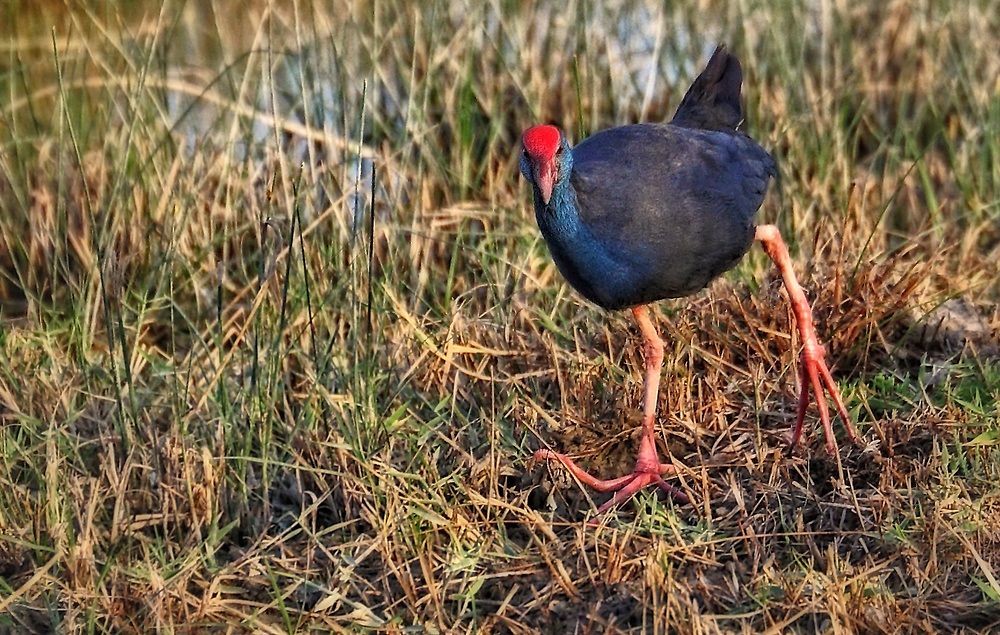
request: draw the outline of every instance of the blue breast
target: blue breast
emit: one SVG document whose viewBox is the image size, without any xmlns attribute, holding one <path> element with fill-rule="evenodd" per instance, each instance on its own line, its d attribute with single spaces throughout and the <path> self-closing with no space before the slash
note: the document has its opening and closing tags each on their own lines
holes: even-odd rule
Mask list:
<svg viewBox="0 0 1000 635">
<path fill-rule="evenodd" d="M 537 222 L 559 271 L 576 290 L 589 300 L 607 309 L 618 309 L 629 305 L 629 299 L 636 295 L 634 269 L 624 254 L 612 253 L 608 245 L 599 241 L 581 220 L 577 208 L 576 196 L 570 181 L 566 179 L 556 184 L 548 206 L 541 205 L 537 200 L 535 208 Z"/>
</svg>

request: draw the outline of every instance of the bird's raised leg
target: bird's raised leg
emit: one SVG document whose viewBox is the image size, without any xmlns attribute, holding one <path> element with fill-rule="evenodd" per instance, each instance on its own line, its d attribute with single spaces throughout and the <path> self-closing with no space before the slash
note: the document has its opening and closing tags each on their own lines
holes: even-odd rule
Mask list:
<svg viewBox="0 0 1000 635">
<path fill-rule="evenodd" d="M 805 412 L 808 405 L 810 384 L 815 395 L 825 435 L 827 451 L 835 454 L 837 447 L 828 407 L 823 392 L 825 388 L 841 416 L 848 436 L 853 443 L 858 441 L 857 434 L 838 389 L 824 360 L 825 352 L 817 337 L 812 317 L 812 312 L 804 293 L 795 276 L 788 250 L 776 226 L 763 225 L 756 228 L 755 239 L 760 242 L 768 255 L 779 269 L 793 310 L 803 346 L 800 374 L 800 391 L 796 421 L 790 440 L 790 445 L 794 446 L 801 436 Z"/>
<path fill-rule="evenodd" d="M 649 316 L 647 307 L 643 305 L 631 309 L 638 322 L 643 340 L 643 354 L 645 370 L 644 383 L 643 431 L 635 469 L 632 473 L 615 479 L 603 480 L 594 477 L 578 466 L 566 455 L 547 450 L 539 450 L 534 455 L 534 460 L 557 460 L 584 485 L 601 492 L 614 492 L 613 497 L 598 509 L 598 516 L 616 505 L 630 498 L 646 485 L 657 484 L 679 501 L 687 503 L 689 499 L 684 493 L 664 481 L 661 475 L 674 472 L 676 468 L 670 464 L 659 462 L 655 444 L 655 419 L 659 379 L 663 356 L 663 344 Z"/>
</svg>

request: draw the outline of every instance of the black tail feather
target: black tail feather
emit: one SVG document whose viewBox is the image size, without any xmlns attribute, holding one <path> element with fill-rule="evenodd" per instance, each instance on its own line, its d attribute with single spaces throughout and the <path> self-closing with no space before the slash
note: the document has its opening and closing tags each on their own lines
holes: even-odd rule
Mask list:
<svg viewBox="0 0 1000 635">
<path fill-rule="evenodd" d="M 718 46 L 703 71 L 694 81 L 682 100 L 672 120 L 672 124 L 684 127 L 728 131 L 734 131 L 743 119 L 743 111 L 741 101 L 742 68 L 736 56 L 728 52 L 724 44 Z"/>
</svg>

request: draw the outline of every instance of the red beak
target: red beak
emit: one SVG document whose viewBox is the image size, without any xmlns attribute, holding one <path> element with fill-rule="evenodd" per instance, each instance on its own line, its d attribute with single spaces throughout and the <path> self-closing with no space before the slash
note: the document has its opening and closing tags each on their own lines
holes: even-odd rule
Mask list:
<svg viewBox="0 0 1000 635">
<path fill-rule="evenodd" d="M 556 174 L 556 169 L 554 161 L 549 160 L 535 165 L 535 182 L 541 194 L 543 204 L 547 205 L 551 197 Z"/>
</svg>

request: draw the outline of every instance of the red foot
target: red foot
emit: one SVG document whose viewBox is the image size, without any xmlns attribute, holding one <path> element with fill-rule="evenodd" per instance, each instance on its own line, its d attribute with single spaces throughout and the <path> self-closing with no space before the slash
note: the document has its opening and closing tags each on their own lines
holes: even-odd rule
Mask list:
<svg viewBox="0 0 1000 635">
<path fill-rule="evenodd" d="M 836 384 L 824 360 L 825 352 L 823 346 L 819 344 L 811 319 L 807 323 L 799 322 L 800 331 L 804 344 L 801 360 L 800 377 L 800 392 L 796 422 L 790 438 L 790 445 L 794 447 L 801 437 L 806 410 L 809 402 L 810 385 L 815 394 L 826 441 L 827 452 L 833 454 L 838 451 L 829 411 L 824 394 L 824 388 L 828 393 L 842 419 L 848 437 L 853 444 L 859 441 L 858 436 Z"/>
<path fill-rule="evenodd" d="M 627 500 L 644 487 L 651 484 L 655 484 L 679 501 L 687 504 L 690 500 L 683 492 L 664 481 L 661 474 L 677 472 L 673 465 L 660 463 L 656 452 L 654 427 L 660 370 L 663 357 L 663 345 L 645 306 L 638 306 L 631 309 L 641 330 L 643 339 L 643 354 L 645 365 L 644 390 L 643 434 L 634 471 L 629 475 L 609 480 L 600 480 L 584 471 L 565 455 L 547 450 L 538 450 L 532 459 L 536 461 L 557 460 L 586 486 L 601 492 L 614 492 L 614 496 L 597 510 L 598 517 L 616 505 Z"/>
<path fill-rule="evenodd" d="M 858 443 L 858 436 L 838 389 L 824 360 L 825 352 L 817 337 L 810 307 L 804 293 L 795 276 L 787 248 L 777 228 L 772 225 L 757 226 L 755 239 L 760 242 L 781 273 L 796 320 L 803 346 L 800 374 L 800 392 L 796 422 L 790 438 L 790 445 L 794 447 L 801 436 L 805 414 L 809 401 L 810 385 L 815 395 L 825 435 L 827 449 L 831 454 L 836 453 L 837 447 L 824 390 L 828 393 L 842 419 L 850 441 Z"/>
<path fill-rule="evenodd" d="M 688 496 L 662 478 L 663 474 L 676 472 L 676 468 L 669 464 L 659 463 L 653 450 L 653 461 L 643 461 L 647 446 L 644 442 L 640 452 L 640 458 L 633 473 L 618 478 L 607 480 L 598 479 L 575 464 L 568 456 L 548 450 L 539 450 L 533 455 L 533 460 L 538 461 L 554 460 L 559 462 L 576 478 L 585 485 L 599 492 L 614 492 L 613 497 L 598 508 L 597 516 L 601 515 L 622 502 L 626 501 L 647 485 L 655 484 L 680 502 L 689 503 Z M 589 522 L 596 524 L 596 517 Z"/>
</svg>

